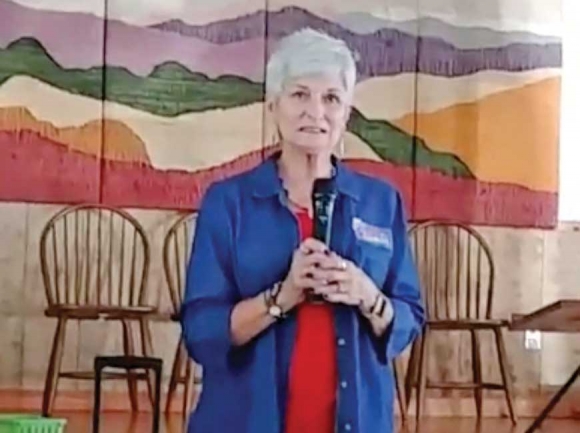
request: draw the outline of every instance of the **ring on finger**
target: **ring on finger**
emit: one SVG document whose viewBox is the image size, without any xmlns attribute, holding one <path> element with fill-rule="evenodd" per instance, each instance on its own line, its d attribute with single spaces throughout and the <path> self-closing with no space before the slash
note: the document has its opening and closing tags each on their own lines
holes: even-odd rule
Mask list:
<svg viewBox="0 0 580 433">
<path fill-rule="evenodd" d="M 342 260 L 340 264 L 340 268 L 343 270 L 346 270 L 347 268 L 347 262 L 344 260 Z"/>
</svg>

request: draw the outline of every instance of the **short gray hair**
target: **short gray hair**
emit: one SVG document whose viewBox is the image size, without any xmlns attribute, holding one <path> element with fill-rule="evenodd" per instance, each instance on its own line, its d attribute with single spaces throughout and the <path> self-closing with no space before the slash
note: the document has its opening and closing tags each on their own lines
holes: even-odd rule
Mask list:
<svg viewBox="0 0 580 433">
<path fill-rule="evenodd" d="M 288 81 L 308 75 L 330 73 L 338 74 L 342 80 L 349 98 L 353 97 L 356 80 L 356 64 L 353 54 L 345 42 L 310 28 L 305 28 L 291 34 L 280 40 L 276 49 L 269 59 L 266 72 L 266 94 L 269 99 L 281 93 Z"/>
</svg>

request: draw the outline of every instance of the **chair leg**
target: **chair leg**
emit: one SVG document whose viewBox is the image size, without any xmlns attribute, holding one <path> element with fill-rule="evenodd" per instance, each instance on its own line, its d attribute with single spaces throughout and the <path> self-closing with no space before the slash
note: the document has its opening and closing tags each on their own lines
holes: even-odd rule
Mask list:
<svg viewBox="0 0 580 433">
<path fill-rule="evenodd" d="M 194 361 L 191 361 L 192 365 L 193 375 L 193 393 L 191 399 L 191 404 L 188 406 L 192 409 L 197 402 L 201 393 L 201 389 L 203 385 L 203 371 L 200 365 Z M 187 357 L 187 350 L 184 349 L 186 355 Z"/>
<path fill-rule="evenodd" d="M 405 386 L 406 406 L 409 407 L 411 398 L 412 396 L 413 390 L 417 385 L 417 381 L 420 352 L 421 342 L 421 337 L 418 337 L 413 343 L 411 347 L 411 351 L 409 360 L 408 364 L 407 373 L 405 379 Z"/>
<path fill-rule="evenodd" d="M 422 416 L 426 398 L 427 380 L 427 366 L 430 332 L 426 328 L 422 337 L 419 358 L 419 362 L 418 381 L 416 401 L 416 413 L 417 425 L 418 427 Z"/>
<path fill-rule="evenodd" d="M 51 353 L 46 377 L 42 407 L 42 415 L 45 417 L 49 417 L 52 413 L 57 391 L 59 377 L 62 363 L 64 343 L 65 341 L 67 318 L 62 317 L 58 319 L 57 327 L 55 331 Z"/>
<path fill-rule="evenodd" d="M 160 364 L 155 370 L 155 388 L 153 406 L 153 433 L 158 433 L 160 426 L 160 416 L 161 384 L 162 368 Z"/>
<path fill-rule="evenodd" d="M 169 384 L 166 402 L 166 406 L 165 410 L 167 414 L 171 411 L 171 406 L 178 383 L 183 366 L 182 365 L 182 358 L 183 360 L 182 351 L 182 344 L 180 339 L 177 345 L 174 361 L 173 362 L 172 371 Z"/>
<path fill-rule="evenodd" d="M 153 348 L 152 337 L 150 327 L 150 321 L 146 319 L 142 319 L 139 321 L 140 325 L 140 329 L 142 345 L 143 356 L 147 357 L 151 357 L 153 354 Z M 148 370 L 147 374 L 147 380 L 146 378 L 148 392 L 151 403 L 154 405 L 154 385 L 155 377 L 154 372 Z"/>
<path fill-rule="evenodd" d="M 517 417 L 515 412 L 514 397 L 514 392 L 512 380 L 510 373 L 507 352 L 501 328 L 495 328 L 494 331 L 496 339 L 500 367 L 506 399 L 511 420 L 515 426 L 517 423 Z"/>
<path fill-rule="evenodd" d="M 472 356 L 473 380 L 478 387 L 474 389 L 474 393 L 476 408 L 477 418 L 482 419 L 483 394 L 483 390 L 482 386 L 483 382 L 482 377 L 482 365 L 480 344 L 479 333 L 475 330 L 471 330 Z"/>
<path fill-rule="evenodd" d="M 393 359 L 393 370 L 396 387 L 397 395 L 397 400 L 398 400 L 401 419 L 403 424 L 407 423 L 407 398 L 405 394 L 405 389 L 404 376 L 402 366 L 399 358 Z"/>
<path fill-rule="evenodd" d="M 123 340 L 124 352 L 126 356 L 135 356 L 135 348 L 133 335 L 130 322 L 126 320 L 122 320 L 123 334 Z M 137 412 L 139 410 L 138 405 L 138 391 L 137 380 L 134 374 L 131 370 L 127 370 L 127 378 L 128 390 L 131 404 L 131 408 L 133 412 Z"/>
<path fill-rule="evenodd" d="M 184 420 L 187 419 L 192 406 L 193 397 L 193 393 L 195 374 L 195 368 L 192 361 L 186 358 L 185 380 L 184 384 L 183 407 L 183 412 Z"/>
<path fill-rule="evenodd" d="M 94 364 L 94 375 L 95 373 L 94 390 L 93 425 L 93 429 L 92 433 L 98 433 L 99 431 L 100 418 L 101 398 L 101 385 L 102 371 L 104 366 L 100 359 L 96 357 Z"/>
<path fill-rule="evenodd" d="M 501 328 L 495 328 L 494 331 L 496 339 L 498 355 L 504 390 L 505 392 L 508 408 L 512 422 L 515 426 L 517 423 L 517 417 L 515 413 L 514 394 L 513 385 L 510 373 L 507 352 Z"/>
</svg>

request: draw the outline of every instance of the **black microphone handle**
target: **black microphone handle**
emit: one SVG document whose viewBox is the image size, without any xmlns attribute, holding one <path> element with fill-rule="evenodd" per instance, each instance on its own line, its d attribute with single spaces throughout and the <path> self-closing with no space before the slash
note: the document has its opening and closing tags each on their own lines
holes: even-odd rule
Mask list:
<svg viewBox="0 0 580 433">
<path fill-rule="evenodd" d="M 313 237 L 330 247 L 332 228 L 332 220 L 336 195 L 332 193 L 315 193 L 313 195 Z"/>
<path fill-rule="evenodd" d="M 332 179 L 319 179 L 315 181 L 312 197 L 313 213 L 313 237 L 322 242 L 329 247 L 331 240 L 333 214 L 336 197 L 336 193 Z M 312 302 L 324 302 L 323 297 L 309 292 L 307 295 L 307 299 Z"/>
<path fill-rule="evenodd" d="M 329 246 L 330 245 L 332 226 L 332 218 L 334 210 L 334 205 L 336 198 L 336 192 L 334 179 L 330 178 L 320 178 L 315 180 L 313 187 L 312 199 L 313 213 L 313 237 Z"/>
</svg>

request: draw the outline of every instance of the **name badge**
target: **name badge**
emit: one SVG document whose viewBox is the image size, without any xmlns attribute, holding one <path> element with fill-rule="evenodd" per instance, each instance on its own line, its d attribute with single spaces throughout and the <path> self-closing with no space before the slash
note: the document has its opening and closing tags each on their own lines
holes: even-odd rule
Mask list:
<svg viewBox="0 0 580 433">
<path fill-rule="evenodd" d="M 358 240 L 368 242 L 382 247 L 388 249 L 392 249 L 393 245 L 392 232 L 390 228 L 386 228 L 370 224 L 355 216 L 352 221 L 352 227 L 356 237 Z"/>
</svg>

